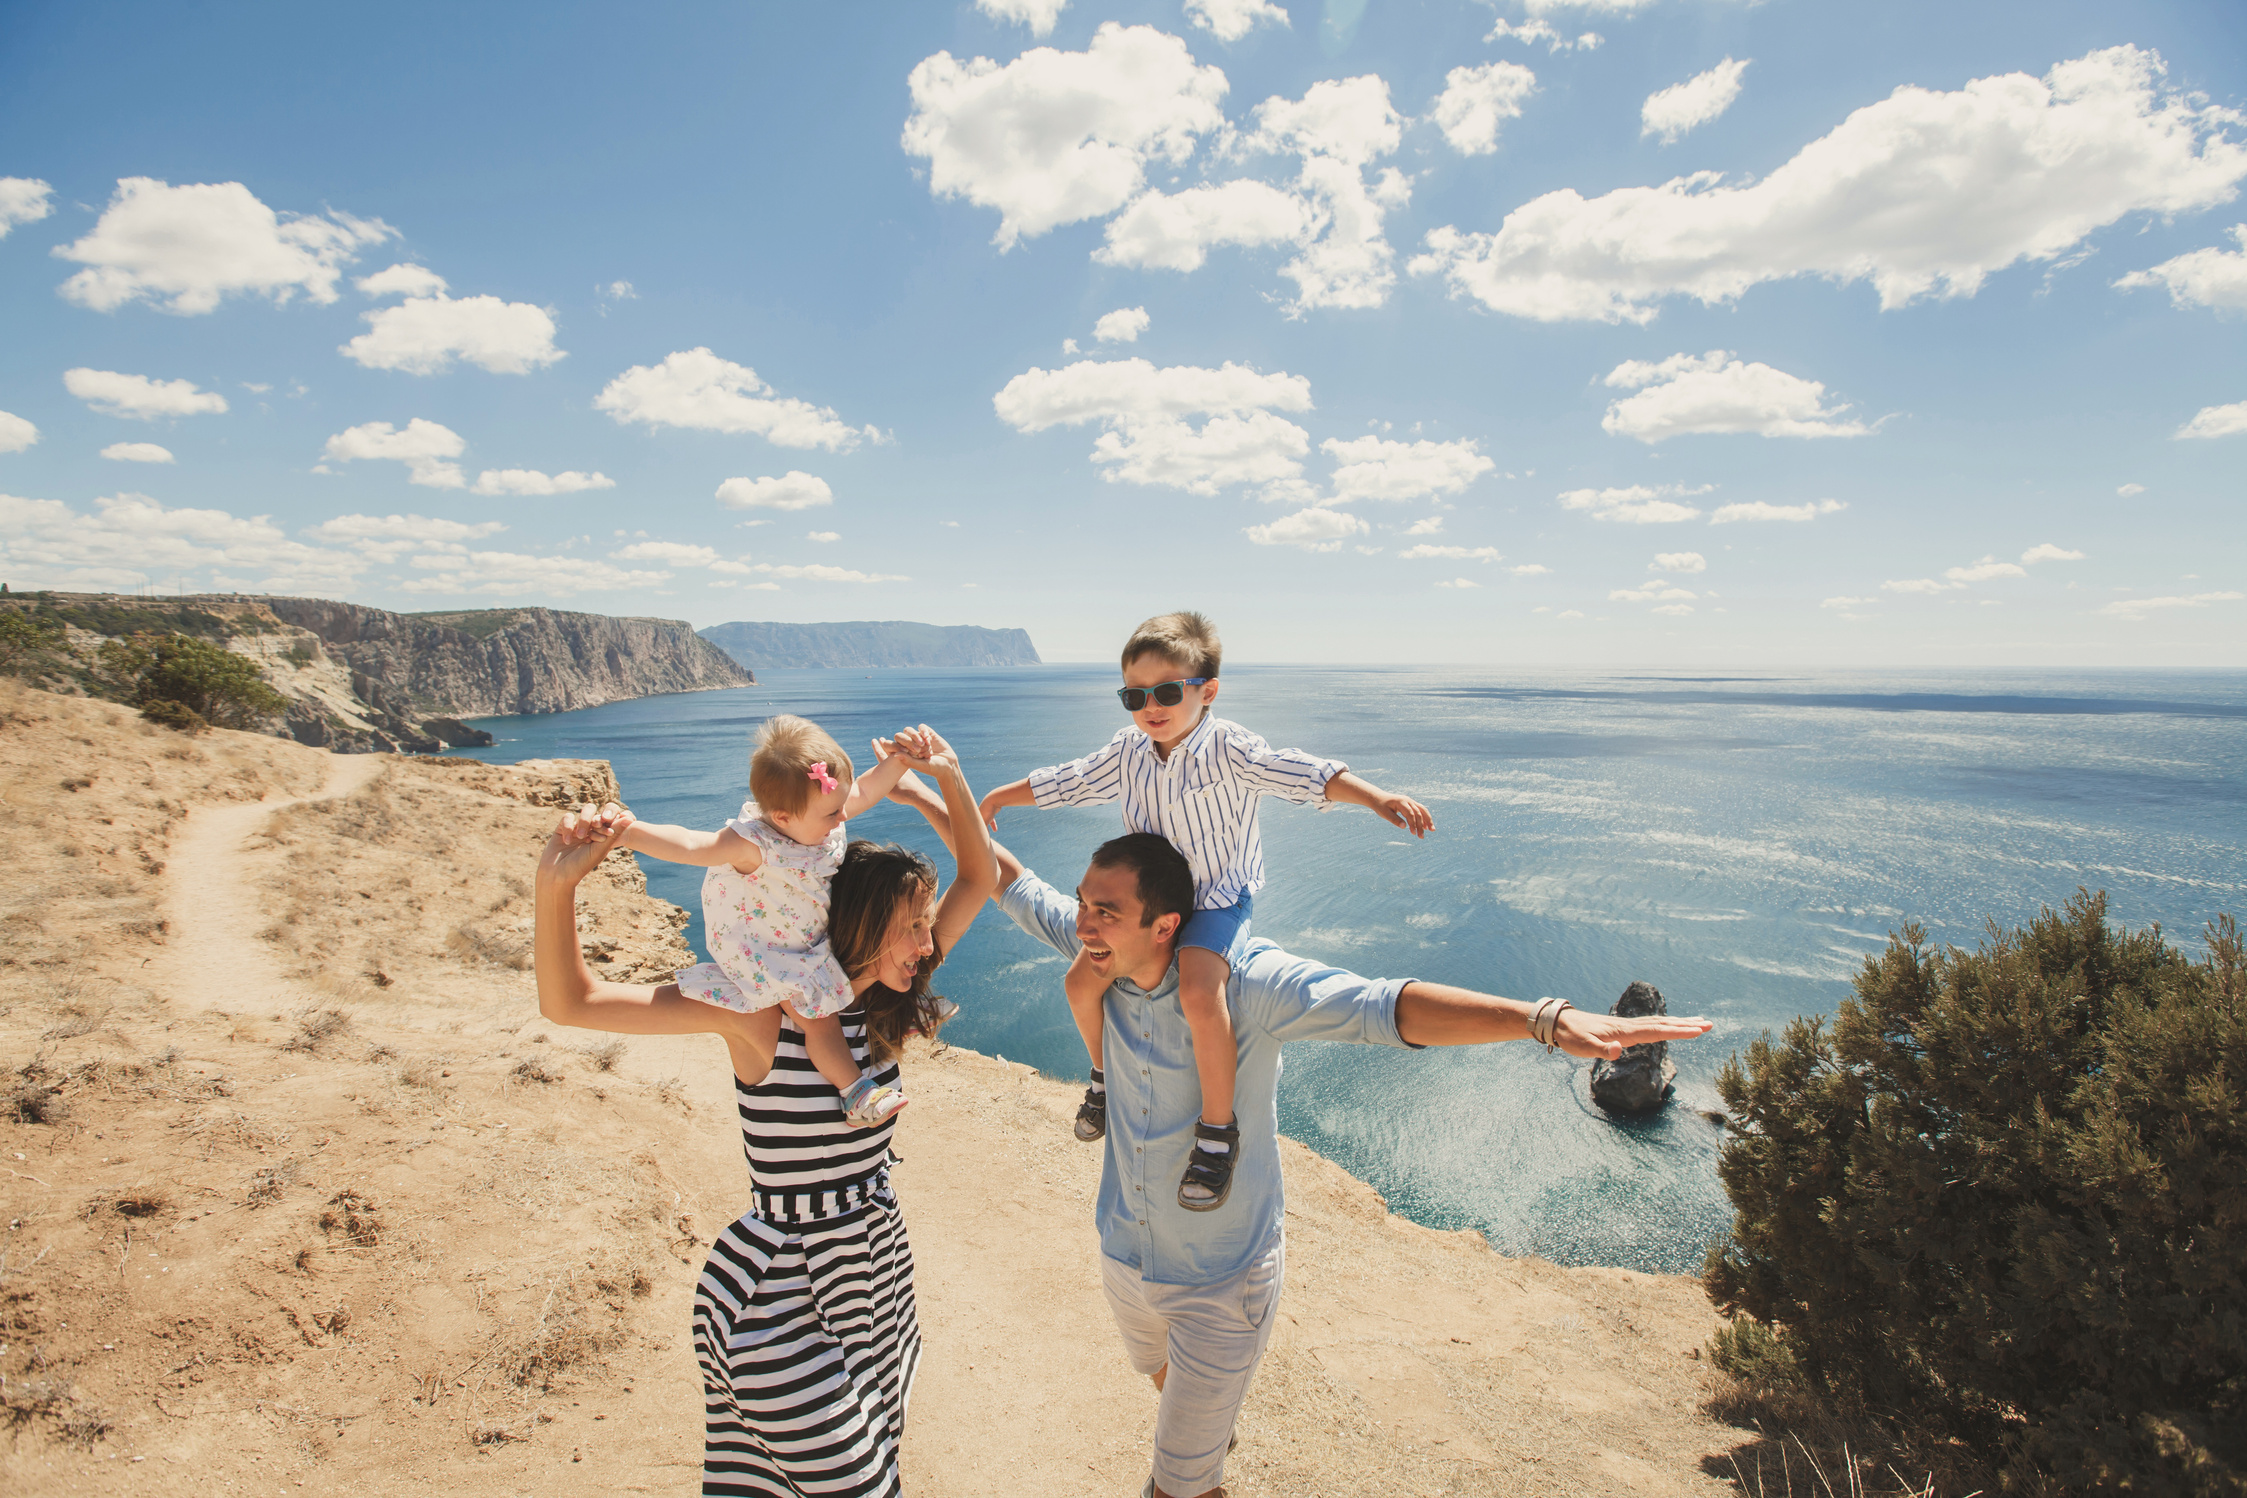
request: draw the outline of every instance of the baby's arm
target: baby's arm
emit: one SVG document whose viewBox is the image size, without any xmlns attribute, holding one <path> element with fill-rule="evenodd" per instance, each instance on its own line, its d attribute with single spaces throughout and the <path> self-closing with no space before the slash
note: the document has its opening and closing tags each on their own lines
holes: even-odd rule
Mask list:
<svg viewBox="0 0 2247 1498">
<path fill-rule="evenodd" d="M 909 767 L 905 756 L 894 752 L 895 741 L 874 740 L 878 764 L 855 780 L 844 806 L 845 820 L 858 816 L 886 799 Z M 917 746 L 907 745 L 908 751 Z"/>
<path fill-rule="evenodd" d="M 1328 780 L 1324 793 L 1328 801 L 1366 806 L 1388 822 L 1411 832 L 1417 837 L 1424 837 L 1434 826 L 1433 816 L 1424 805 L 1410 797 L 1388 793 L 1345 769 Z"/>
<path fill-rule="evenodd" d="M 760 867 L 764 857 L 756 844 L 727 827 L 713 833 L 664 824 L 651 824 L 634 821 L 622 834 L 618 846 L 669 862 L 705 867 L 728 864 L 751 874 Z"/>
</svg>

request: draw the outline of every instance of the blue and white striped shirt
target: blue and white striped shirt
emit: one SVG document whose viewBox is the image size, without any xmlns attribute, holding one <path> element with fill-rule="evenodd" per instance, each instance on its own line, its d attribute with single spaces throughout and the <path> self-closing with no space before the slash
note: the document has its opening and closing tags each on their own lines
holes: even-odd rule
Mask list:
<svg viewBox="0 0 2247 1498">
<path fill-rule="evenodd" d="M 1326 783 L 1348 766 L 1292 749 L 1274 750 L 1259 736 L 1230 720 L 1207 716 L 1165 759 L 1157 754 L 1153 741 L 1135 725 L 1121 729 L 1105 747 L 1075 761 L 1034 771 L 1027 779 L 1038 808 L 1097 805 L 1120 800 L 1126 831 L 1162 835 L 1188 860 L 1194 880 L 1196 910 L 1231 906 L 1262 887 L 1265 875 L 1257 816 L 1259 799 L 1270 794 L 1301 805 L 1323 801 Z"/>
</svg>

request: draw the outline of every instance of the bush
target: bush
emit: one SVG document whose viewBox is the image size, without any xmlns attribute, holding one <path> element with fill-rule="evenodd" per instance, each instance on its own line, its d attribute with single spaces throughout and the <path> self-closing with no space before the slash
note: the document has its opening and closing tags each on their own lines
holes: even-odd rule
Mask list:
<svg viewBox="0 0 2247 1498">
<path fill-rule="evenodd" d="M 184 633 L 105 641 L 98 652 L 101 671 L 148 715 L 176 727 L 183 725 L 149 711 L 158 704 L 177 704 L 211 726 L 246 729 L 285 710 L 287 700 L 265 682 L 255 662 L 222 646 Z"/>
<path fill-rule="evenodd" d="M 1933 949 L 1913 925 L 1866 965 L 1832 1022 L 1797 1020 L 1776 1045 L 1767 1034 L 1726 1064 L 1718 1083 L 1735 1123 L 1718 1167 L 1737 1214 L 1731 1238 L 1712 1247 L 1704 1272 L 1714 1302 L 1761 1325 L 1720 1350 L 1764 1367 L 1791 1366 L 1831 1400 L 1928 1423 L 2003 1459 L 2010 1490 L 2247 1494 L 2247 1204 L 2247 1008 L 2239 931 L 2228 915 L 2209 927 L 2207 960 L 2194 965 L 2151 930 L 2110 929 L 2104 896 L 2082 893 L 2011 934 L 1991 926 L 1979 950 Z"/>
<path fill-rule="evenodd" d="M 209 724 L 192 709 L 178 702 L 159 700 L 142 707 L 142 716 L 149 721 L 192 735 L 208 730 Z"/>
<path fill-rule="evenodd" d="M 26 660 L 35 660 L 64 644 L 65 632 L 60 621 L 39 616 L 14 608 L 0 609 L 0 673 L 15 672 Z"/>
</svg>

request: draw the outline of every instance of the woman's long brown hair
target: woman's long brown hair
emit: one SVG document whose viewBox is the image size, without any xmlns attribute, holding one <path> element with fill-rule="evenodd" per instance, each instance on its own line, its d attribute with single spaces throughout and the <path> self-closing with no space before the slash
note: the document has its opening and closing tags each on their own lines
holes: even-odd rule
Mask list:
<svg viewBox="0 0 2247 1498">
<path fill-rule="evenodd" d="M 926 857 L 898 845 L 851 841 L 830 888 L 829 937 L 833 954 L 843 971 L 855 979 L 875 963 L 891 933 L 896 914 L 910 902 L 927 902 L 938 886 L 937 870 Z M 877 1063 L 895 1059 L 911 1031 L 933 1039 L 940 1027 L 939 998 L 929 987 L 931 977 L 946 955 L 940 948 L 916 966 L 911 989 L 902 992 L 875 981 L 861 996 L 870 1051 Z"/>
</svg>

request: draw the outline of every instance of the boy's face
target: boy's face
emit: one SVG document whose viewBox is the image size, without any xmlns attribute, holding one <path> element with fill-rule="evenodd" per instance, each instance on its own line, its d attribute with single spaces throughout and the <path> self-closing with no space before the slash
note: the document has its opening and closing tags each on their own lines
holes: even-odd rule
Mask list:
<svg viewBox="0 0 2247 1498">
<path fill-rule="evenodd" d="M 1192 733 L 1218 695 L 1220 682 L 1214 678 L 1201 685 L 1185 688 L 1182 700 L 1176 706 L 1161 706 L 1150 695 L 1141 710 L 1131 715 L 1134 721 L 1164 753 Z M 1127 687 L 1149 688 L 1201 674 L 1193 666 L 1159 654 L 1144 653 L 1123 669 L 1122 683 Z"/>
</svg>

